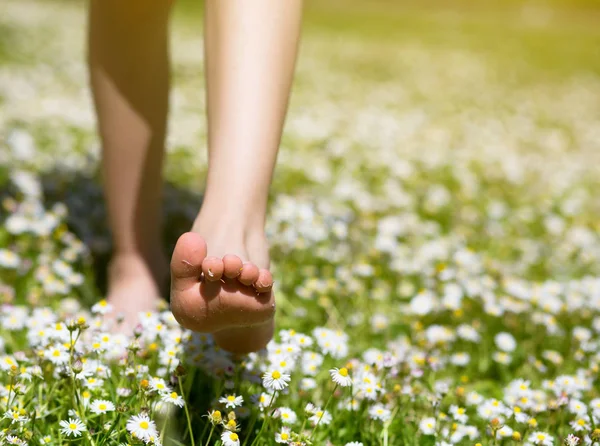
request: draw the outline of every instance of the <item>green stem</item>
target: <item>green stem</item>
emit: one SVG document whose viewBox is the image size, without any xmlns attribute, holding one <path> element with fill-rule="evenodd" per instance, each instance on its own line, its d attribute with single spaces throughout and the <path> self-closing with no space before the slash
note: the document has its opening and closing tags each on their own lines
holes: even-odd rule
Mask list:
<svg viewBox="0 0 600 446">
<path fill-rule="evenodd" d="M 213 424 L 210 431 L 209 435 L 205 444 L 205 446 L 208 446 L 214 430 L 215 426 L 214 424 Z"/>
<path fill-rule="evenodd" d="M 270 402 L 269 405 L 265 411 L 267 419 L 264 421 L 259 432 L 251 444 L 251 446 L 254 446 L 256 442 L 260 437 L 264 429 L 265 425 L 269 423 L 271 418 L 271 414 L 269 412 L 274 401 L 277 395 L 278 391 L 275 391 L 273 394 Z"/>
<path fill-rule="evenodd" d="M 322 413 L 314 427 L 308 440 L 310 441 L 312 438 L 320 422 L 323 417 L 330 402 L 338 386 L 337 384 L 336 384 L 332 392 L 323 409 Z"/>
<path fill-rule="evenodd" d="M 184 408 L 186 416 L 188 429 L 190 436 L 191 446 L 195 446 L 195 441 L 191 424 L 191 420 L 188 408 L 188 401 L 185 401 Z M 182 384 L 181 377 L 179 377 L 178 380 L 179 388 L 182 395 L 184 397 L 183 387 Z M 213 428 L 214 430 L 214 425 Z"/>
<path fill-rule="evenodd" d="M 245 439 L 242 445 L 242 446 L 246 446 L 247 443 L 250 437 L 252 430 L 253 429 L 257 419 L 256 412 L 255 413 L 253 416 L 247 432 L 248 432 L 248 434 Z"/>
</svg>

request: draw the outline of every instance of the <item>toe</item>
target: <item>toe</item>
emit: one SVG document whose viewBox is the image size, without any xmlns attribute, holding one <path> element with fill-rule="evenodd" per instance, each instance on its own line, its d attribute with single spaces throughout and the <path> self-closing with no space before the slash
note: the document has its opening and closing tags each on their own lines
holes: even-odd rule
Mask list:
<svg viewBox="0 0 600 446">
<path fill-rule="evenodd" d="M 223 274 L 224 269 L 224 265 L 222 260 L 217 257 L 210 256 L 205 258 L 202 264 L 202 269 L 204 276 L 206 280 L 211 282 L 220 280 Z"/>
<path fill-rule="evenodd" d="M 259 271 L 258 267 L 254 264 L 250 262 L 244 263 L 238 279 L 241 283 L 248 286 L 254 283 L 259 277 Z"/>
<path fill-rule="evenodd" d="M 235 278 L 239 276 L 243 266 L 242 260 L 237 256 L 232 254 L 228 254 L 223 257 L 224 272 L 224 276 L 230 279 Z"/>
<path fill-rule="evenodd" d="M 260 293 L 264 293 L 270 291 L 273 285 L 273 279 L 272 275 L 270 271 L 266 269 L 260 269 L 259 272 L 258 278 L 253 285 L 256 290 Z"/>
<path fill-rule="evenodd" d="M 173 280 L 183 283 L 195 283 L 199 280 L 202 270 L 202 263 L 206 257 L 207 249 L 206 243 L 202 237 L 196 233 L 188 232 L 180 236 L 173 253 L 170 266 Z"/>
</svg>

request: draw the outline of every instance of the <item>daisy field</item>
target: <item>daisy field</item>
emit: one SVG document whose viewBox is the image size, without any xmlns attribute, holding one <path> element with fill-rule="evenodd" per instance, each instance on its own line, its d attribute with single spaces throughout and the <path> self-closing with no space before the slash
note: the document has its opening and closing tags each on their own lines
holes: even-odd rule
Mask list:
<svg viewBox="0 0 600 446">
<path fill-rule="evenodd" d="M 165 303 L 159 312 L 140 314 L 140 324 L 131 336 L 110 332 L 104 321 L 111 308 L 105 300 L 105 266 L 111 250 L 98 166 L 100 155 L 85 66 L 85 4 L 73 1 L 5 0 L 0 7 L 0 445 L 86 445 L 262 446 L 275 444 L 348 446 L 441 445 L 600 445 L 600 76 L 600 12 L 593 2 L 507 2 L 495 4 L 327 1 L 307 4 L 305 29 L 288 118 L 271 193 L 268 229 L 277 301 L 277 334 L 266 350 L 237 358 L 215 346 L 210 336 L 181 329 Z M 206 170 L 202 42 L 200 5 L 188 1 L 176 6 L 172 35 L 173 79 L 164 207 L 166 248 L 172 249 L 177 236 L 187 230 L 201 203 Z"/>
</svg>

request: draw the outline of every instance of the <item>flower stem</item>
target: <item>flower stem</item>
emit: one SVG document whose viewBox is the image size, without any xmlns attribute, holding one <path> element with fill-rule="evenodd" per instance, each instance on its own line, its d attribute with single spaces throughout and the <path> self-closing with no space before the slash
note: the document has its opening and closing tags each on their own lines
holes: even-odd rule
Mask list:
<svg viewBox="0 0 600 446">
<path fill-rule="evenodd" d="M 209 435 L 205 444 L 205 446 L 208 446 L 214 430 L 215 426 L 214 424 L 213 424 L 209 433 Z"/>
<path fill-rule="evenodd" d="M 265 426 L 265 425 L 269 423 L 271 418 L 271 414 L 269 414 L 269 412 L 278 392 L 276 391 L 275 391 L 267 408 L 265 412 L 266 412 L 266 416 L 267 418 L 263 423 L 259 432 L 251 444 L 251 446 L 254 446 L 256 442 L 260 437 Z"/>
<path fill-rule="evenodd" d="M 191 446 L 195 446 L 195 441 L 191 424 L 191 420 L 188 408 L 188 402 L 186 399 L 184 406 L 184 408 L 186 416 L 188 429 L 190 436 Z M 178 379 L 179 388 L 182 395 L 183 397 L 184 395 L 183 388 L 181 378 L 180 376 Z"/>
<path fill-rule="evenodd" d="M 322 413 L 314 427 L 308 440 L 310 441 L 312 438 L 320 422 L 323 417 L 330 402 L 338 386 L 337 384 L 336 384 L 332 392 L 323 409 Z"/>
</svg>

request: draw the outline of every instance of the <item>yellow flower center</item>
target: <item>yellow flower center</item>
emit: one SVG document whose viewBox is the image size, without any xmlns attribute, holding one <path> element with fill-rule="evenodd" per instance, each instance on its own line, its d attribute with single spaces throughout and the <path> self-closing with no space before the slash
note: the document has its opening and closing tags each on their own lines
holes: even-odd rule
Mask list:
<svg viewBox="0 0 600 446">
<path fill-rule="evenodd" d="M 279 371 L 275 370 L 272 374 L 272 377 L 275 379 L 279 379 L 281 377 L 281 373 Z"/>
<path fill-rule="evenodd" d="M 149 423 L 146 421 L 141 421 L 139 425 L 142 429 L 148 429 L 149 427 Z"/>
<path fill-rule="evenodd" d="M 537 439 L 541 441 L 545 439 L 547 437 L 543 434 L 538 434 L 537 437 Z"/>
<path fill-rule="evenodd" d="M 235 397 L 233 395 L 229 395 L 227 398 L 228 401 L 233 402 L 235 401 Z"/>
<path fill-rule="evenodd" d="M 282 432 L 280 436 L 283 441 L 284 439 L 284 441 L 289 439 L 289 434 L 288 434 L 284 432 L 283 434 Z"/>
<path fill-rule="evenodd" d="M 53 356 L 56 357 L 60 356 L 60 351 L 56 349 L 55 351 L 54 349 Z"/>
<path fill-rule="evenodd" d="M 172 399 L 176 399 L 178 396 L 179 395 L 175 392 L 172 392 L 170 395 L 170 396 Z"/>
<path fill-rule="evenodd" d="M 585 420 L 583 419 L 579 419 L 577 422 L 578 425 L 583 426 L 585 425 Z"/>
<path fill-rule="evenodd" d="M 98 407 L 99 407 L 100 410 L 106 410 L 107 407 L 106 404 L 102 403 L 100 403 Z"/>
<path fill-rule="evenodd" d="M 69 426 L 70 429 L 73 430 L 77 429 L 77 425 L 74 423 L 70 423 Z"/>
<path fill-rule="evenodd" d="M 230 440 L 235 441 L 237 441 L 239 437 L 238 436 L 236 433 L 231 433 L 229 436 Z"/>
<path fill-rule="evenodd" d="M 457 412 L 460 416 L 461 415 L 465 413 L 465 409 L 463 408 L 458 408 Z"/>
<path fill-rule="evenodd" d="M 347 368 L 344 367 L 339 370 L 339 374 L 344 377 L 347 377 L 348 376 L 348 372 Z"/>
</svg>

